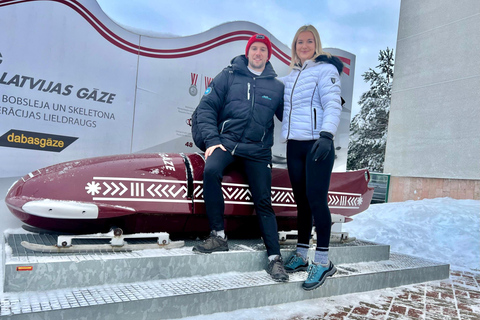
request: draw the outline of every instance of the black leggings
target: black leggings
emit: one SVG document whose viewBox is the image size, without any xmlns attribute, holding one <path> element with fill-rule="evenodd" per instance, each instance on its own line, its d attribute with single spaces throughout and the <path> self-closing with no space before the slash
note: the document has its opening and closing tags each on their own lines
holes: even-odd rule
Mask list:
<svg viewBox="0 0 480 320">
<path fill-rule="evenodd" d="M 306 141 L 288 140 L 287 145 L 287 159 L 288 171 L 293 190 L 294 196 L 297 206 L 298 232 L 298 243 L 308 244 L 311 238 L 312 218 L 314 219 L 317 236 L 317 248 L 328 248 L 330 239 L 331 227 L 331 217 L 328 205 L 328 192 L 331 174 L 335 157 L 334 147 L 330 152 L 324 161 L 314 161 L 310 151 L 316 140 Z"/>
</svg>

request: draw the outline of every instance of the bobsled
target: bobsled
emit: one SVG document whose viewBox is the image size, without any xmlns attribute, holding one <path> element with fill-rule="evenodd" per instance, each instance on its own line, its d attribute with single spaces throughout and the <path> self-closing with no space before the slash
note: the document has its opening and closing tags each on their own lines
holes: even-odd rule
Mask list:
<svg viewBox="0 0 480 320">
<path fill-rule="evenodd" d="M 103 233 L 118 227 L 125 233 L 166 232 L 172 235 L 200 235 L 210 232 L 203 196 L 203 174 L 205 159 L 201 153 L 151 153 L 147 154 L 128 154 L 90 158 L 62 163 L 36 170 L 26 175 L 13 184 L 7 193 L 5 201 L 10 211 L 25 224 L 38 229 L 71 234 Z M 234 164 L 225 171 L 222 187 L 225 203 L 225 231 L 232 236 L 259 236 L 258 224 L 249 188 L 241 169 Z M 344 216 L 347 222 L 354 215 L 368 209 L 374 190 L 368 187 L 369 174 L 367 170 L 332 173 L 328 198 L 330 213 Z M 271 193 L 272 205 L 276 214 L 279 230 L 296 230 L 296 205 L 288 175 L 287 169 L 273 166 L 272 171 L 272 188 Z"/>
</svg>

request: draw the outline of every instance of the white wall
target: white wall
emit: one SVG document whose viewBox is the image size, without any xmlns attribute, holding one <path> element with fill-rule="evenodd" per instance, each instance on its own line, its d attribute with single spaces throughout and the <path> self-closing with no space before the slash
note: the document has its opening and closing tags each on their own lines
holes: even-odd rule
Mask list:
<svg viewBox="0 0 480 320">
<path fill-rule="evenodd" d="M 395 60 L 395 68 L 386 153 L 385 172 L 394 176 L 463 179 L 480 179 L 480 64 L 477 59 L 480 55 L 480 1 L 476 0 L 453 1 L 449 0 L 402 0 L 401 4 L 398 35 Z"/>
<path fill-rule="evenodd" d="M 0 233 L 8 229 L 15 228 L 13 229 L 21 228 L 22 222 L 11 213 L 6 205 L 4 200 L 8 190 L 18 178 L 14 177 L 9 178 L 0 178 Z"/>
</svg>

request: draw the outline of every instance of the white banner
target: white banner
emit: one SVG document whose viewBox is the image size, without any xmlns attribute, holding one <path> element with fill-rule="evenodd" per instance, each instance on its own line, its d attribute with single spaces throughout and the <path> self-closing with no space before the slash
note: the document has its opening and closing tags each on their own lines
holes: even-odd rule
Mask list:
<svg viewBox="0 0 480 320">
<path fill-rule="evenodd" d="M 77 1 L 73 0 L 41 1 L 0 0 L 0 124 L 0 178 L 21 176 L 38 168 L 61 162 L 83 158 L 113 154 L 145 152 L 196 152 L 190 133 L 190 117 L 208 84 L 235 56 L 244 53 L 246 42 L 252 34 L 259 32 L 269 36 L 274 47 L 271 61 L 278 75 L 283 76 L 289 72 L 290 50 L 262 27 L 248 22 L 235 22 L 227 23 L 193 36 L 167 39 L 143 36 L 122 28 L 109 19 L 94 0 Z M 348 140 L 355 56 L 339 49 L 325 49 L 341 57 L 350 72 L 342 75 L 342 95 L 347 102 L 342 115 L 341 131 L 336 138 L 337 156 L 335 171 L 345 171 Z M 279 158 L 285 158 L 285 146 L 276 133 L 276 142 L 272 152 Z M 277 121 L 277 133 L 280 126 Z"/>
</svg>

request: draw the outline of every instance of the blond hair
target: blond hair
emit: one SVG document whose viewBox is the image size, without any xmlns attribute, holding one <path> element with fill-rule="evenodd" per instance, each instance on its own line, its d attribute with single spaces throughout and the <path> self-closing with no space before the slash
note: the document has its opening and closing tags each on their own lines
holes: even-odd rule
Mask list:
<svg viewBox="0 0 480 320">
<path fill-rule="evenodd" d="M 314 26 L 310 25 L 305 25 L 301 27 L 297 30 L 297 31 L 292 42 L 292 45 L 291 49 L 292 51 L 290 67 L 294 67 L 296 65 L 300 65 L 301 67 L 301 61 L 297 55 L 296 52 L 296 44 L 299 36 L 301 32 L 309 31 L 313 34 L 315 41 L 315 51 L 314 55 L 311 60 L 313 60 L 317 57 L 321 55 L 326 55 L 330 57 L 331 55 L 323 50 L 319 34 L 317 30 Z"/>
</svg>

